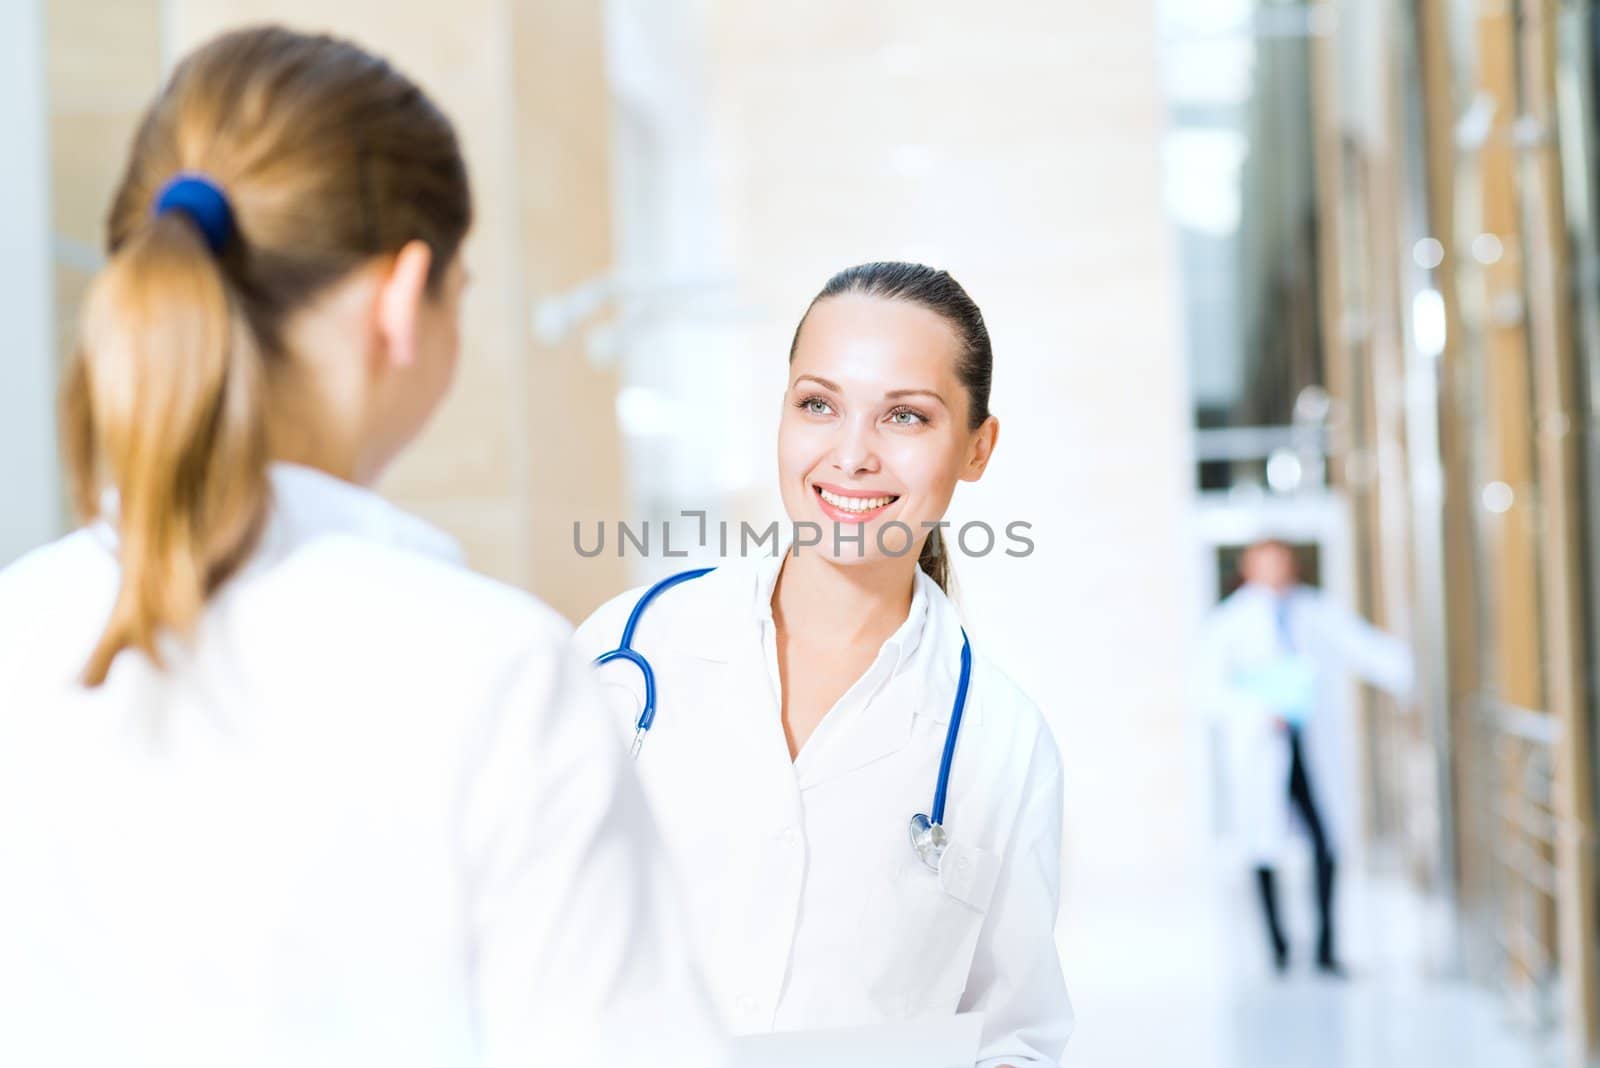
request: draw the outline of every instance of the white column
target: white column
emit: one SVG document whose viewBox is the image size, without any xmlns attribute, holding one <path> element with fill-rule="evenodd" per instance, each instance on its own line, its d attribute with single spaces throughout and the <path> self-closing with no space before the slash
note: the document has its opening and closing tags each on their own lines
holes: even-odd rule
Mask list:
<svg viewBox="0 0 1600 1068">
<path fill-rule="evenodd" d="M 43 0 L 18 0 L 0 4 L 0 130 L 7 131 L 9 160 L 0 170 L 0 323 L 4 323 L 5 339 L 0 355 L 0 567 L 61 532 L 63 515 L 55 434 L 55 358 L 53 338 L 51 224 L 44 60 Z"/>
</svg>

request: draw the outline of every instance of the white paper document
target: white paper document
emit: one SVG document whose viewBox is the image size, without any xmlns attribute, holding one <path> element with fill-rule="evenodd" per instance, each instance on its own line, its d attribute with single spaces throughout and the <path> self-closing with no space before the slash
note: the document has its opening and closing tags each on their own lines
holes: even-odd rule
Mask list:
<svg viewBox="0 0 1600 1068">
<path fill-rule="evenodd" d="M 974 1068 L 981 1034 L 982 1013 L 968 1013 L 950 1017 L 938 1017 L 836 1030 L 791 1032 L 735 1038 L 730 1068 L 943 1068 Z"/>
</svg>

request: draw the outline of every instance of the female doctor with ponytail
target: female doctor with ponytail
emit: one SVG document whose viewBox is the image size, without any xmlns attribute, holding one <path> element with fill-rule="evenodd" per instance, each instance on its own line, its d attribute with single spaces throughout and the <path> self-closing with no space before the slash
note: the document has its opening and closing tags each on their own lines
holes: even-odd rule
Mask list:
<svg viewBox="0 0 1600 1068">
<path fill-rule="evenodd" d="M 578 629 L 579 648 L 599 659 L 621 726 L 638 741 L 637 765 L 689 904 L 689 925 L 723 1020 L 736 1034 L 834 1028 L 981 1012 L 980 1066 L 1056 1065 L 1073 1023 L 1053 933 L 1058 905 L 1063 783 L 1057 748 L 1037 708 L 988 658 L 982 632 L 967 636 L 946 588 L 950 564 L 927 534 L 942 519 L 958 483 L 981 478 L 995 448 L 999 423 L 987 408 L 993 355 L 979 309 L 948 273 L 913 264 L 873 263 L 846 270 L 829 281 L 801 320 L 793 343 L 777 444 L 779 489 L 791 521 L 822 528 L 821 544 L 682 576 L 654 590 L 631 590 L 604 605 Z"/>
<path fill-rule="evenodd" d="M 262 28 L 221 37 L 182 60 L 142 123 L 109 215 L 108 263 L 91 288 L 64 393 L 70 477 L 88 525 L 0 573 L 0 1065 L 474 1065 L 709 1062 L 700 1015 L 640 791 L 556 614 L 530 597 L 467 572 L 450 540 L 367 488 L 425 424 L 452 379 L 472 199 L 452 125 L 410 79 L 348 42 Z"/>
</svg>

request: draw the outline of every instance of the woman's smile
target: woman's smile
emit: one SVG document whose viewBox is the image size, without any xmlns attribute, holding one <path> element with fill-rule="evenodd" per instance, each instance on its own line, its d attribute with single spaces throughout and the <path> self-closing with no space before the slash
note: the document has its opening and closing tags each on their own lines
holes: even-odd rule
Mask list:
<svg viewBox="0 0 1600 1068">
<path fill-rule="evenodd" d="M 886 493 L 876 490 L 850 489 L 813 483 L 811 488 L 821 511 L 832 521 L 846 523 L 863 523 L 882 516 L 900 499 L 899 495 Z"/>
</svg>

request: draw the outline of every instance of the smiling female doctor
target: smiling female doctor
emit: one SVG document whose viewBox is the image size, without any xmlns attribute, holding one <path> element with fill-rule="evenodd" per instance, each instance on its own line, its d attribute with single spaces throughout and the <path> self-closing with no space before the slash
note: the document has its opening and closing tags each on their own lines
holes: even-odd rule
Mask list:
<svg viewBox="0 0 1600 1068">
<path fill-rule="evenodd" d="M 944 855 L 914 850 L 907 818 L 928 813 L 964 672 L 962 621 L 944 588 L 949 565 L 926 534 L 943 517 L 958 482 L 978 480 L 993 454 L 999 424 L 987 408 L 993 355 L 979 309 L 947 273 L 912 264 L 875 263 L 846 270 L 827 282 L 794 336 L 777 452 L 781 494 L 790 519 L 822 528 L 821 545 L 750 562 L 736 561 L 662 591 L 639 615 L 628 644 L 653 667 L 656 715 L 639 752 L 638 767 L 688 899 L 692 927 L 711 986 L 731 1030 L 742 1033 L 838 1027 L 974 1011 L 984 1013 L 980 1066 L 1056 1064 L 1073 1024 L 1053 933 L 1058 905 L 1063 783 L 1058 752 L 1037 708 L 986 657 L 976 634 L 943 818 Z M 616 647 L 644 591 L 634 589 L 603 605 L 578 631 L 580 649 L 595 657 Z M 630 736 L 644 703 L 643 673 L 627 663 L 601 667 Z"/>
</svg>

